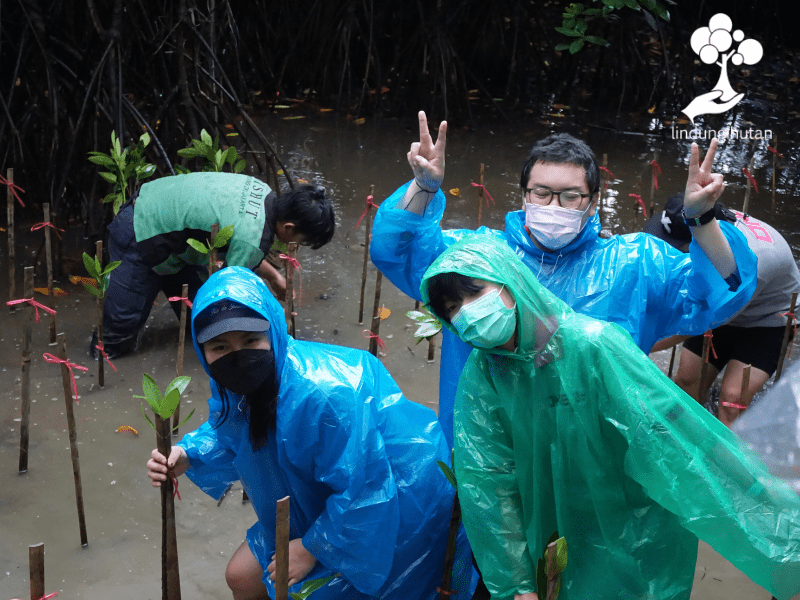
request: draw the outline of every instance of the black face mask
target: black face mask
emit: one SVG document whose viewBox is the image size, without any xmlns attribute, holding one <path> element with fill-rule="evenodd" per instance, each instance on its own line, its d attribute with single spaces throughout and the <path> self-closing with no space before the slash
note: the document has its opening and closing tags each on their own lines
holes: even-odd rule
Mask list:
<svg viewBox="0 0 800 600">
<path fill-rule="evenodd" d="M 272 349 L 243 349 L 226 354 L 208 365 L 211 376 L 224 388 L 236 394 L 246 395 L 251 394 L 263 386 L 275 381 L 276 365 Z"/>
</svg>

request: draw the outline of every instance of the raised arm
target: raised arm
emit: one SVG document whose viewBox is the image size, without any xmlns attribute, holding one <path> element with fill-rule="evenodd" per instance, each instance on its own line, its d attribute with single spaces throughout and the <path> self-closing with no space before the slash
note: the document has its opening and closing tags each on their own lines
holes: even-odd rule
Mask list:
<svg viewBox="0 0 800 600">
<path fill-rule="evenodd" d="M 704 158 L 700 163 L 700 152 L 696 143 L 692 143 L 689 167 L 689 171 L 684 198 L 684 213 L 687 219 L 698 219 L 712 209 L 726 187 L 722 174 L 711 172 L 718 143 L 714 137 Z M 733 253 L 716 219 L 712 218 L 708 223 L 692 227 L 692 234 L 694 239 L 702 249 L 719 274 L 726 280 L 736 272 L 736 264 Z"/>
<path fill-rule="evenodd" d="M 427 118 L 423 110 L 419 112 L 420 141 L 413 143 L 407 155 L 408 161 L 414 174 L 414 180 L 409 187 L 402 201 L 398 207 L 416 214 L 422 214 L 433 196 L 440 187 L 443 180 L 445 167 L 445 154 L 447 123 L 443 120 L 440 125 L 438 138 L 434 144 L 428 128 Z"/>
</svg>

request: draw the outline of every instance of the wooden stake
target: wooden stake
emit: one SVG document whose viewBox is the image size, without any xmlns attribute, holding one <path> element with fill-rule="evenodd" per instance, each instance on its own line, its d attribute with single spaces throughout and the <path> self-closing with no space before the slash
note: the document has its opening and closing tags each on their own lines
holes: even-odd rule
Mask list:
<svg viewBox="0 0 800 600">
<path fill-rule="evenodd" d="M 372 323 L 371 330 L 371 335 L 369 343 L 369 351 L 373 356 L 377 356 L 378 346 L 377 341 L 377 337 L 379 333 L 381 319 L 379 314 L 380 306 L 380 301 L 382 278 L 382 272 L 378 271 L 376 279 L 375 293 Z"/>
<path fill-rule="evenodd" d="M 368 204 L 366 209 L 366 213 L 364 254 L 360 295 L 358 322 L 359 325 L 363 324 L 363 314 L 365 295 L 365 289 L 369 258 L 369 250 L 371 238 L 372 220 L 372 206 Z M 371 185 L 369 195 L 373 197 L 374 185 Z"/>
<path fill-rule="evenodd" d="M 785 328 L 779 360 L 775 376 L 775 382 L 779 380 L 782 373 L 785 358 L 788 350 L 790 333 L 794 325 L 795 321 L 794 315 L 796 307 L 798 293 L 794 292 L 792 296 L 790 307 L 787 317 L 787 322 Z"/>
<path fill-rule="evenodd" d="M 634 229 L 638 228 L 639 203 L 633 198 L 634 206 Z M 635 187 L 640 196 L 643 191 L 643 184 L 641 175 L 637 175 L 636 180 Z"/>
<path fill-rule="evenodd" d="M 772 207 L 773 213 L 776 209 L 776 193 L 777 171 L 777 162 L 778 142 L 777 135 L 773 135 L 771 146 L 774 151 L 772 155 L 772 184 L 771 189 Z"/>
<path fill-rule="evenodd" d="M 704 384 L 708 368 L 708 361 L 710 338 L 704 335 L 702 355 L 702 364 L 700 378 L 698 385 L 698 390 L 697 401 L 702 404 L 705 390 L 704 388 Z"/>
<path fill-rule="evenodd" d="M 81 545 L 85 547 L 88 543 L 83 501 L 76 428 L 73 407 L 73 392 L 71 381 L 70 371 L 66 364 L 62 363 L 61 368 L 69 435 L 72 464 L 80 531 Z M 67 357 L 65 334 L 61 333 L 57 336 L 59 347 L 59 358 L 66 361 Z"/>
<path fill-rule="evenodd" d="M 650 212 L 651 216 L 654 212 L 655 206 L 655 184 L 656 178 L 655 171 L 656 167 L 651 163 L 651 167 L 653 171 L 653 176 L 651 177 L 650 196 L 649 202 Z M 653 163 L 658 164 L 658 150 L 654 150 Z"/>
<path fill-rule="evenodd" d="M 282 499 L 277 501 L 276 506 L 275 558 L 276 565 L 275 578 L 275 600 L 288 600 L 288 584 L 289 576 L 288 572 L 289 566 L 290 498 L 287 496 Z"/>
<path fill-rule="evenodd" d="M 672 350 L 671 355 L 668 372 L 668 377 L 671 379 L 673 371 L 674 363 L 676 356 L 677 344 L 672 347 Z"/>
<path fill-rule="evenodd" d="M 604 170 L 601 170 L 601 207 L 605 207 L 606 200 L 607 194 L 607 188 L 609 179 L 608 172 L 608 156 L 604 152 L 603 157 L 603 166 Z"/>
<path fill-rule="evenodd" d="M 187 306 L 185 302 L 181 300 L 180 328 L 177 355 L 176 370 L 177 376 L 182 376 L 183 372 L 185 337 L 187 314 Z M 173 437 L 178 437 L 178 426 L 180 422 L 180 397 L 178 403 L 175 409 L 172 420 L 172 433 Z M 188 284 L 182 284 L 181 298 L 188 298 Z"/>
<path fill-rule="evenodd" d="M 44 226 L 45 240 L 46 265 L 47 271 L 47 285 L 51 308 L 55 308 L 55 298 L 53 280 L 53 273 L 51 239 L 52 241 L 50 227 Z M 49 345 L 55 346 L 57 342 L 56 337 L 56 322 L 55 313 L 50 313 L 50 332 Z M 44 223 L 50 223 L 50 207 L 49 203 L 43 203 Z"/>
<path fill-rule="evenodd" d="M 477 225 L 478 229 L 481 225 L 482 219 L 482 209 L 484 194 L 484 170 L 485 166 L 483 162 L 480 165 L 480 171 L 479 182 L 481 187 L 478 188 L 478 196 L 479 200 L 478 213 L 478 221 Z"/>
<path fill-rule="evenodd" d="M 443 576 L 441 585 L 439 588 L 439 600 L 451 600 L 452 593 L 451 589 L 452 573 L 457 545 L 457 537 L 459 526 L 461 519 L 461 510 L 457 491 L 454 495 L 450 519 Z"/>
<path fill-rule="evenodd" d="M 209 276 L 216 272 L 217 248 L 212 248 L 208 254 L 209 258 L 208 267 L 208 272 Z M 219 224 L 215 223 L 211 228 L 210 237 L 210 244 L 213 244 L 214 240 L 219 232 Z"/>
<path fill-rule="evenodd" d="M 28 317 L 23 324 L 23 338 L 21 384 L 21 416 L 20 439 L 19 473 L 27 472 L 28 462 L 30 399 L 31 341 L 35 310 L 34 306 L 29 304 Z M 34 267 L 24 267 L 24 298 L 32 298 L 34 294 Z"/>
<path fill-rule="evenodd" d="M 96 297 L 97 317 L 98 344 L 102 346 L 103 338 L 103 308 L 104 300 L 102 296 Z M 98 351 L 98 384 L 100 388 L 104 388 L 104 362 L 102 353 Z M 96 258 L 99 263 L 99 271 L 102 272 L 103 268 L 103 243 L 101 239 L 96 242 Z"/>
<path fill-rule="evenodd" d="M 162 550 L 162 600 L 180 600 L 181 596 L 178 562 L 177 541 L 175 522 L 174 489 L 172 477 L 168 476 L 165 482 L 161 482 Z M 155 414 L 157 445 L 158 451 L 164 456 L 169 457 L 171 451 L 170 418 L 162 419 L 159 415 Z"/>
<path fill-rule="evenodd" d="M 16 295 L 15 272 L 15 250 L 14 227 L 14 197 L 12 187 L 14 180 L 14 169 L 9 167 L 6 178 L 10 185 L 7 188 L 7 229 L 8 251 L 9 292 L 9 300 L 14 300 Z M 9 305 L 10 312 L 15 312 L 15 305 Z"/>
<path fill-rule="evenodd" d="M 243 487 L 242 494 L 242 504 L 248 503 L 250 500 L 248 495 L 245 489 Z"/>
<path fill-rule="evenodd" d="M 751 183 L 750 178 L 747 178 L 746 189 L 745 195 L 742 212 L 747 213 L 749 205 L 750 196 L 751 188 Z M 749 171 L 751 175 L 753 175 L 755 156 L 754 154 L 751 158 L 749 165 Z"/>
<path fill-rule="evenodd" d="M 298 244 L 293 242 L 287 244 L 287 249 L 286 254 L 290 260 L 285 259 L 286 275 L 285 315 L 287 324 L 287 330 L 289 334 L 294 337 L 296 328 L 295 327 L 293 281 L 294 270 L 293 260 L 295 256 Z"/>
<path fill-rule="evenodd" d="M 435 335 L 429 338 L 428 343 L 428 353 L 427 358 L 428 362 L 434 362 L 435 350 L 436 345 L 435 342 Z"/>
<path fill-rule="evenodd" d="M 748 364 L 744 367 L 743 372 L 742 381 L 739 404 L 745 405 L 744 400 L 747 394 L 749 388 L 749 384 L 751 371 L 751 365 Z M 749 406 L 749 400 L 748 403 Z"/>
<path fill-rule="evenodd" d="M 45 597 L 44 548 L 44 543 L 29 546 L 30 596 L 32 600 L 36 600 Z"/>
</svg>

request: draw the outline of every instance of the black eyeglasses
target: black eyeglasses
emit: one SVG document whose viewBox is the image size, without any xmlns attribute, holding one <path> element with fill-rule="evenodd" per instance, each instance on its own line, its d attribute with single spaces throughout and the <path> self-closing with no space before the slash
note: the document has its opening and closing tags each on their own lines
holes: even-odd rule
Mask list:
<svg viewBox="0 0 800 600">
<path fill-rule="evenodd" d="M 564 208 L 575 208 L 579 206 L 583 198 L 592 196 L 592 194 L 583 194 L 579 192 L 571 191 L 555 191 L 548 188 L 539 186 L 532 188 L 523 188 L 526 198 L 536 204 L 543 205 L 549 205 L 553 196 L 557 196 L 559 205 Z"/>
</svg>

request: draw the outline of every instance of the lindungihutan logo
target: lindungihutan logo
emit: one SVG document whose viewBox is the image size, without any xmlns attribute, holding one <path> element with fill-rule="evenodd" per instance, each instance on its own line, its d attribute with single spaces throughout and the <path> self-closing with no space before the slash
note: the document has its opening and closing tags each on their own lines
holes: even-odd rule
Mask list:
<svg viewBox="0 0 800 600">
<path fill-rule="evenodd" d="M 745 93 L 736 93 L 730 83 L 728 73 L 729 63 L 738 66 L 743 64 L 753 65 L 759 62 L 763 56 L 763 47 L 756 39 L 746 38 L 742 29 L 733 30 L 733 22 L 726 14 L 718 13 L 709 19 L 709 26 L 696 29 L 691 38 L 691 47 L 703 63 L 708 65 L 715 64 L 721 68 L 719 79 L 712 90 L 693 99 L 682 111 L 694 124 L 695 117 L 705 114 L 717 114 L 725 112 L 740 102 Z"/>
</svg>

